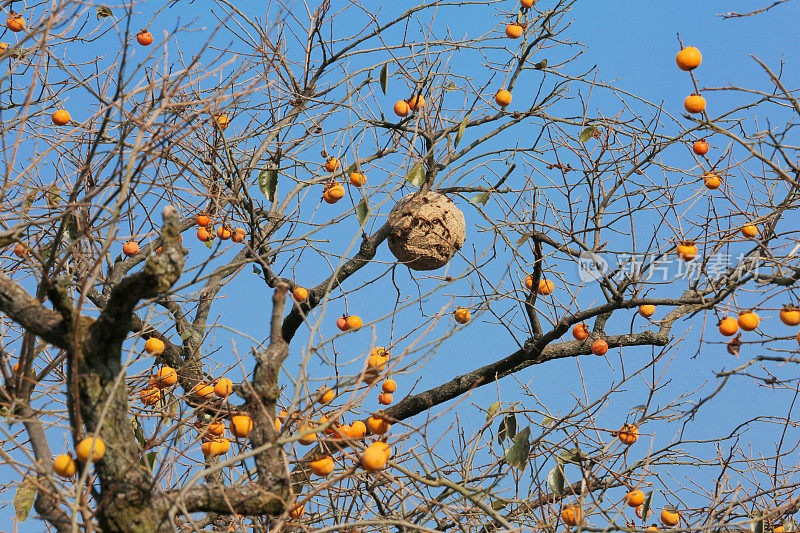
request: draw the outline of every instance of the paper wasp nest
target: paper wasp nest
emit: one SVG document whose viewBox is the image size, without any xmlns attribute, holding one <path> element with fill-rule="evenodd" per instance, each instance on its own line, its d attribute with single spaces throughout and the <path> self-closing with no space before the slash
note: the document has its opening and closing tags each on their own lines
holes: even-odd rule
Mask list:
<svg viewBox="0 0 800 533">
<path fill-rule="evenodd" d="M 465 219 L 463 214 L 447 196 L 431 191 L 415 197 L 416 193 L 403 197 L 390 212 L 388 220 L 391 228 L 388 240 L 390 250 L 398 260 L 413 270 L 434 270 L 443 267 L 463 245 L 465 241 Z"/>
</svg>

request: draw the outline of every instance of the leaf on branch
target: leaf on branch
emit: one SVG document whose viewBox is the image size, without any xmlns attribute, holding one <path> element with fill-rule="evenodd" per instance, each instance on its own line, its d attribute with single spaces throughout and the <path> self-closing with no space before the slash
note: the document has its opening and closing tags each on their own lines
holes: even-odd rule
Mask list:
<svg viewBox="0 0 800 533">
<path fill-rule="evenodd" d="M 192 335 L 192 333 L 190 329 L 186 328 L 180 336 L 181 340 L 181 341 L 186 342 Z"/>
<path fill-rule="evenodd" d="M 213 240 L 211 237 L 204 242 L 205 246 L 209 249 L 211 249 L 213 245 Z"/>
<path fill-rule="evenodd" d="M 488 201 L 491 193 L 487 191 L 485 192 L 479 193 L 473 196 L 470 200 L 474 204 L 480 204 L 485 205 Z"/>
<path fill-rule="evenodd" d="M 383 94 L 386 95 L 387 89 L 388 68 L 388 64 L 384 64 L 380 72 L 380 82 Z"/>
<path fill-rule="evenodd" d="M 75 242 L 78 232 L 78 227 L 77 218 L 75 214 L 70 214 L 67 219 L 66 226 L 67 237 L 71 242 Z"/>
<path fill-rule="evenodd" d="M 467 124 L 469 120 L 470 114 L 468 113 L 462 120 L 459 126 L 456 137 L 454 143 L 454 148 L 457 148 L 464 134 Z"/>
<path fill-rule="evenodd" d="M 13 501 L 17 519 L 22 523 L 26 520 L 33 506 L 37 491 L 36 481 L 33 476 L 26 476 L 18 485 Z"/>
<path fill-rule="evenodd" d="M 52 207 L 56 207 L 60 204 L 61 200 L 60 193 L 60 189 L 57 184 L 53 183 L 48 189 L 45 194 L 46 199 L 48 206 Z"/>
<path fill-rule="evenodd" d="M 417 187 L 421 186 L 425 180 L 425 175 L 423 167 L 421 160 L 411 168 L 407 174 L 406 178 L 409 183 Z"/>
<path fill-rule="evenodd" d="M 444 91 L 447 92 L 458 90 L 456 84 L 452 81 L 445 87 Z"/>
<path fill-rule="evenodd" d="M 738 356 L 742 344 L 741 337 L 741 332 L 740 332 L 727 343 L 727 350 L 730 355 Z"/>
<path fill-rule="evenodd" d="M 526 232 L 522 234 L 522 236 L 516 241 L 516 245 L 518 246 L 524 243 L 530 238 L 532 234 L 528 232 Z"/>
<path fill-rule="evenodd" d="M 576 464 L 587 458 L 586 454 L 581 451 L 577 448 L 572 448 L 566 449 L 560 451 L 557 456 L 557 460 L 563 463 L 572 463 Z"/>
<path fill-rule="evenodd" d="M 594 126 L 587 126 L 581 133 L 579 137 L 580 142 L 585 142 L 592 138 L 596 130 L 598 129 Z"/>
<path fill-rule="evenodd" d="M 102 5 L 97 7 L 97 18 L 98 20 L 102 18 L 108 17 L 112 17 L 114 15 L 113 14 L 110 8 L 106 6 Z"/>
<path fill-rule="evenodd" d="M 535 64 L 534 63 L 534 68 L 540 70 L 546 68 L 548 63 L 547 59 L 543 59 L 543 60 Z"/>
<path fill-rule="evenodd" d="M 495 402 L 488 407 L 486 418 L 487 422 L 494 417 L 494 416 L 499 410 L 501 406 L 501 402 Z"/>
<path fill-rule="evenodd" d="M 650 513 L 650 509 L 652 501 L 654 491 L 651 490 L 646 494 L 644 504 L 643 502 L 641 515 L 643 522 L 646 522 Z"/>
<path fill-rule="evenodd" d="M 43 260 L 48 260 L 53 253 L 54 245 L 55 244 L 51 241 L 46 244 L 39 249 L 39 254 Z"/>
<path fill-rule="evenodd" d="M 542 421 L 542 425 L 544 426 L 548 426 L 554 423 L 555 421 L 556 420 L 548 416 L 545 416 Z"/>
<path fill-rule="evenodd" d="M 507 506 L 508 502 L 505 500 L 500 499 L 492 502 L 491 505 L 492 509 L 498 511 L 503 509 Z"/>
<path fill-rule="evenodd" d="M 276 169 L 270 168 L 259 171 L 258 182 L 261 192 L 267 197 L 270 202 L 274 201 L 278 178 L 278 173 Z"/>
<path fill-rule="evenodd" d="M 551 492 L 558 497 L 563 496 L 565 492 L 565 478 L 561 466 L 558 464 L 549 471 L 547 478 L 547 485 Z"/>
<path fill-rule="evenodd" d="M 257 265 L 253 265 L 252 269 L 253 269 L 254 274 L 258 275 L 259 277 L 262 273 L 260 269 L 259 269 Z"/>
<path fill-rule="evenodd" d="M 508 413 L 500 423 L 498 427 L 498 443 L 502 444 L 503 440 L 507 438 L 511 438 L 513 439 L 516 434 L 517 423 L 516 422 L 516 417 L 514 413 Z"/>
<path fill-rule="evenodd" d="M 630 411 L 631 413 L 636 412 L 640 412 L 645 413 L 647 408 L 645 404 L 641 404 L 634 406 Z"/>
<path fill-rule="evenodd" d="M 531 431 L 529 426 L 514 436 L 514 443 L 505 456 L 506 462 L 511 466 L 519 469 L 523 469 L 529 456 L 530 450 L 530 438 Z"/>
<path fill-rule="evenodd" d="M 362 198 L 356 207 L 356 211 L 357 219 L 360 225 L 363 225 L 367 219 L 369 215 L 369 208 L 368 203 L 366 198 Z"/>
</svg>

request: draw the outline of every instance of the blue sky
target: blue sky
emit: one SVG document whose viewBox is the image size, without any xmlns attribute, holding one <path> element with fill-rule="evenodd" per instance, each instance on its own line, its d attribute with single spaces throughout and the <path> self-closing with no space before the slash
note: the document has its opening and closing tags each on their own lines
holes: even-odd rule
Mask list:
<svg viewBox="0 0 800 533">
<path fill-rule="evenodd" d="M 691 90 L 689 76 L 674 65 L 678 33 L 685 44 L 698 46 L 703 54 L 703 65 L 695 72 L 700 87 L 746 86 L 769 90 L 765 74 L 749 56 L 753 54 L 774 68 L 784 60 L 784 78 L 793 87 L 800 72 L 800 56 L 797 52 L 799 8 L 792 1 L 762 15 L 725 21 L 717 15 L 724 11 L 747 11 L 763 4 L 750 2 L 656 2 L 586 2 L 577 4 L 568 36 L 587 45 L 584 53 L 567 71 L 573 75 L 597 66 L 597 78 L 656 103 L 661 103 L 677 118 L 683 113 L 682 100 Z M 623 367 L 638 368 L 652 356 L 650 349 L 612 350 L 606 360 L 597 358 L 565 359 L 527 369 L 516 376 L 475 391 L 456 408 L 463 425 L 473 428 L 486 418 L 471 403 L 486 409 L 494 401 L 534 403 L 521 395 L 514 380 L 529 384 L 539 401 L 556 413 L 572 406 L 572 394 L 596 398 L 618 380 Z M 436 353 L 426 355 L 427 361 L 396 377 L 399 388 L 394 398 L 401 399 L 413 385 L 416 393 L 517 350 L 506 329 L 485 313 L 450 338 Z M 677 322 L 672 334 L 686 337 L 673 348 L 674 357 L 661 381 L 667 385 L 658 398 L 671 399 L 685 391 L 695 400 L 711 392 L 717 384 L 714 372 L 741 362 L 732 358 L 721 344 L 702 344 L 698 358 L 700 319 Z M 745 378 L 734 378 L 732 383 L 685 428 L 695 438 L 718 437 L 750 417 L 787 412 L 793 392 L 760 387 Z M 248 267 L 222 290 L 223 299 L 213 308 L 212 316 L 221 315 L 220 323 L 263 342 L 270 294 Z M 399 312 L 395 321 L 383 320 L 375 325 L 376 345 L 410 333 L 420 320 L 420 308 L 432 315 L 452 298 L 455 305 L 479 305 L 480 299 L 471 286 L 482 281 L 472 275 Z M 349 309 L 371 322 L 392 312 L 396 297 L 390 276 L 383 276 L 365 289 L 346 298 Z M 634 380 L 610 400 L 597 421 L 605 428 L 619 427 L 631 408 L 646 401 L 648 388 L 644 380 Z M 436 24 L 444 20 L 454 35 L 485 33 L 505 19 L 492 10 L 491 16 L 475 16 L 468 7 L 441 9 Z M 214 24 L 205 2 L 197 1 L 190 13 L 175 8 L 166 10 L 157 19 L 165 28 L 197 12 L 200 31 L 179 34 L 188 51 L 204 42 Z M 234 364 L 234 346 L 240 357 L 250 352 L 251 340 L 217 327 L 206 341 L 205 347 L 223 365 Z M 356 359 L 371 347 L 374 330 L 367 329 L 338 338 L 334 344 L 339 360 Z M 678 424 L 651 423 L 642 427 L 642 444 L 630 453 L 644 455 L 652 437 L 656 447 L 666 444 L 682 429 Z M 506 249 L 485 274 L 504 283 L 509 291 L 524 273 L 515 268 Z M 296 279 L 310 286 L 321 282 L 329 268 L 325 261 L 306 257 L 293 272 Z M 483 223 L 473 207 L 463 199 L 457 202 L 468 220 L 468 248 L 474 244 L 480 253 L 488 242 L 478 228 Z M 620 111 L 620 102 L 606 91 L 595 90 L 588 103 L 589 115 L 611 116 Z M 754 449 L 771 453 L 781 426 L 766 424 L 746 434 Z M 341 237 L 329 249 L 342 252 L 358 234 L 353 216 L 325 235 Z M 327 338 L 337 333 L 334 321 L 345 310 L 341 297 L 329 303 L 319 333 Z M 537 73 L 526 73 L 517 84 L 511 109 L 521 109 L 526 93 L 537 90 Z M 741 102 L 743 96 L 714 91 L 708 98 L 710 115 Z M 286 371 L 296 374 L 309 330 L 303 326 L 293 344 Z M 614 334 L 647 326 L 644 320 L 624 310 L 609 331 Z M 482 86 L 487 78 L 475 57 L 454 60 L 457 68 L 475 77 L 475 85 Z M 373 89 L 387 116 L 395 99 L 406 97 L 402 82 L 392 82 L 386 98 Z M 387 270 L 385 264 L 368 266 L 346 282 L 355 288 Z M 578 281 L 574 265 L 560 260 L 546 265 L 572 283 Z M 406 268 L 399 267 L 394 274 L 405 295 L 417 295 Z M 184 234 L 191 262 L 209 252 L 194 241 L 192 229 Z M 138 5 L 132 28 L 137 29 L 149 20 L 155 8 L 146 3 Z M 308 370 L 313 380 L 330 377 L 330 369 L 313 357 Z M 445 416 L 427 429 L 431 441 L 447 430 L 453 418 Z M 55 453 L 60 453 L 67 432 L 54 427 L 49 434 Z M 342 204 L 321 207 L 313 216 L 321 221 L 341 211 Z M 678 149 L 666 152 L 675 166 L 688 165 L 690 158 Z M 454 323 L 446 316 L 428 338 L 451 331 Z M 446 273 L 460 274 L 467 265 L 462 258 L 455 258 Z M 566 115 L 580 115 L 580 105 L 574 100 L 574 110 L 565 102 L 557 108 Z M 31 518 L 19 527 L 19 531 L 41 531 L 41 524 Z M 665 119 L 662 134 L 679 134 L 679 124 Z M 659 220 L 645 220 L 641 231 L 660 231 Z M 380 261 L 393 260 L 385 244 L 375 258 Z M 590 288 L 581 293 L 584 304 L 598 295 Z M 676 477 L 704 475 L 680 469 L 671 473 Z M 436 288 L 432 280 L 421 281 L 422 292 Z M 500 213 L 492 199 L 485 210 L 499 217 Z M 509 185 L 521 186 L 522 174 L 510 177 Z M 11 508 L 0 509 L 0 521 L 10 518 Z M 241 131 L 243 120 L 232 124 L 230 133 Z M 229 373 L 234 382 L 243 377 L 236 368 Z M 654 366 L 657 375 L 666 369 L 663 360 Z M 589 88 L 574 86 L 573 93 L 587 94 Z M 143 50 L 135 48 L 133 58 L 141 61 Z M 673 296 L 677 285 L 659 290 Z M 158 40 L 161 27 L 149 26 Z M 495 6 L 512 11 L 513 2 Z M 515 320 L 524 328 L 523 317 L 517 312 Z M 401 6 L 383 5 L 387 13 Z M 407 339 L 398 344 L 400 351 L 408 346 Z M 553 51 L 551 65 L 561 52 Z M 746 357 L 758 354 L 756 345 Z M 370 396 L 364 409 L 376 402 Z M 624 246 L 624 237 L 613 243 Z"/>
</svg>

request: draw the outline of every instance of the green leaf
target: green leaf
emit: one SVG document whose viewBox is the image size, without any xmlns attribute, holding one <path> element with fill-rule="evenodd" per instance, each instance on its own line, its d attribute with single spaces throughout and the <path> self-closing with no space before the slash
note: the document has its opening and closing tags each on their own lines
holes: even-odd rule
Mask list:
<svg viewBox="0 0 800 533">
<path fill-rule="evenodd" d="M 111 9 L 106 6 L 102 5 L 97 7 L 97 18 L 98 20 L 102 18 L 109 17 L 113 16 Z"/>
<path fill-rule="evenodd" d="M 349 178 L 350 174 L 357 171 L 358 167 L 356 163 L 354 162 L 347 168 L 344 174 L 346 176 Z"/>
<path fill-rule="evenodd" d="M 363 225 L 369 215 L 369 208 L 368 203 L 366 198 L 362 198 L 356 207 L 356 211 L 357 219 L 360 225 Z"/>
<path fill-rule="evenodd" d="M 425 180 L 425 174 L 421 160 L 413 166 L 409 171 L 406 177 L 407 181 L 411 184 L 417 187 L 421 186 Z"/>
<path fill-rule="evenodd" d="M 504 509 L 508 504 L 508 502 L 504 500 L 496 500 L 491 503 L 491 505 L 492 509 L 498 511 Z"/>
<path fill-rule="evenodd" d="M 470 114 L 468 113 L 462 120 L 459 126 L 456 137 L 454 143 L 454 148 L 457 148 L 464 134 L 467 124 L 469 120 Z"/>
<path fill-rule="evenodd" d="M 67 236 L 70 241 L 73 242 L 75 241 L 77 236 L 78 230 L 77 218 L 74 214 L 70 214 L 67 219 L 66 228 Z"/>
<path fill-rule="evenodd" d="M 508 413 L 503 419 L 500 423 L 498 427 L 498 443 L 502 444 L 503 440 L 507 438 L 511 438 L 513 439 L 516 433 L 516 418 L 514 413 Z"/>
<path fill-rule="evenodd" d="M 558 497 L 563 496 L 565 492 L 564 490 L 565 486 L 565 478 L 560 465 L 557 465 L 552 468 L 547 477 L 547 485 L 551 492 Z"/>
<path fill-rule="evenodd" d="M 486 420 L 488 421 L 494 417 L 494 416 L 499 410 L 501 406 L 501 402 L 494 402 L 494 403 L 490 405 L 487 411 Z"/>
<path fill-rule="evenodd" d="M 506 462 L 511 466 L 519 469 L 523 469 L 528 459 L 530 451 L 530 442 L 529 438 L 531 433 L 530 427 L 527 427 L 514 437 L 514 443 L 505 456 Z"/>
<path fill-rule="evenodd" d="M 546 68 L 548 63 L 547 59 L 543 59 L 543 60 L 535 64 L 534 63 L 534 68 L 540 70 Z"/>
<path fill-rule="evenodd" d="M 444 91 L 447 92 L 454 91 L 458 89 L 457 85 L 452 81 L 445 87 Z"/>
<path fill-rule="evenodd" d="M 649 514 L 653 496 L 654 491 L 650 490 L 646 495 L 645 500 L 642 506 L 642 522 L 646 522 Z"/>
<path fill-rule="evenodd" d="M 48 260 L 53 253 L 54 243 L 51 241 L 46 244 L 39 249 L 39 254 L 43 260 Z"/>
<path fill-rule="evenodd" d="M 555 421 L 556 420 L 548 416 L 545 416 L 542 421 L 542 425 L 544 426 L 548 426 L 554 423 Z"/>
<path fill-rule="evenodd" d="M 488 201 L 491 193 L 487 191 L 487 192 L 478 193 L 471 198 L 470 202 L 474 204 L 480 204 L 485 205 Z"/>
<path fill-rule="evenodd" d="M 636 412 L 642 412 L 642 413 L 646 412 L 647 407 L 643 404 L 639 404 L 641 405 L 634 406 L 630 411 L 631 413 Z"/>
<path fill-rule="evenodd" d="M 47 203 L 51 207 L 55 207 L 59 205 L 61 201 L 60 193 L 60 189 L 57 184 L 53 183 L 48 189 L 45 194 Z"/>
<path fill-rule="evenodd" d="M 585 142 L 589 140 L 597 130 L 597 128 L 593 126 L 587 126 L 581 133 L 579 137 L 580 142 Z"/>
<path fill-rule="evenodd" d="M 258 182 L 261 192 L 267 197 L 270 202 L 274 201 L 278 178 L 278 173 L 276 169 L 270 168 L 260 171 L 258 177 Z"/>
<path fill-rule="evenodd" d="M 210 238 L 204 242 L 205 246 L 209 249 L 211 249 L 213 245 L 213 239 Z"/>
<path fill-rule="evenodd" d="M 388 64 L 384 64 L 380 72 L 380 82 L 383 94 L 386 95 L 387 91 L 388 66 Z"/>
<path fill-rule="evenodd" d="M 186 341 L 190 338 L 191 338 L 192 334 L 191 330 L 187 328 L 183 332 L 180 336 L 181 340 L 185 342 Z"/>
<path fill-rule="evenodd" d="M 26 520 L 33 506 L 36 497 L 37 489 L 35 480 L 33 476 L 26 476 L 18 485 L 13 501 L 17 519 L 22 523 Z"/>
</svg>

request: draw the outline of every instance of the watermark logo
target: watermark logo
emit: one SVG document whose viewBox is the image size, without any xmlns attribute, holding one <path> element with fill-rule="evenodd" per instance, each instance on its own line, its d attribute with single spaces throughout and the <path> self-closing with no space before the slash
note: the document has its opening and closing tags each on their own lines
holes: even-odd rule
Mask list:
<svg viewBox="0 0 800 533">
<path fill-rule="evenodd" d="M 609 271 L 609 266 L 605 259 L 593 252 L 589 251 L 582 251 L 579 256 L 578 260 L 579 278 L 583 281 L 597 281 L 603 279 L 604 275 Z"/>
</svg>

